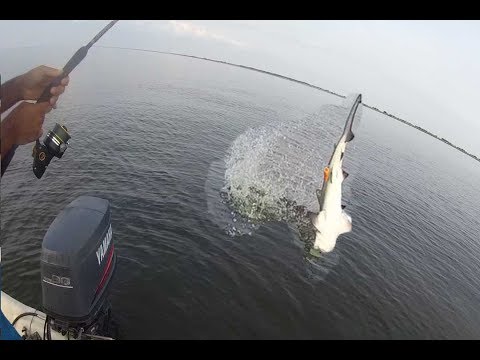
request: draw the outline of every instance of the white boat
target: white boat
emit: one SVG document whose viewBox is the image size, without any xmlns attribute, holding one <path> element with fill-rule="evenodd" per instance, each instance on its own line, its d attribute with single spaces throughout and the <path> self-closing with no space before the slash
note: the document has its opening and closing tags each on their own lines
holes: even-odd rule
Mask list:
<svg viewBox="0 0 480 360">
<path fill-rule="evenodd" d="M 19 335 L 25 338 L 34 339 L 47 339 L 45 322 L 47 317 L 45 313 L 24 304 L 5 293 L 6 292 L 1 291 L 1 296 L 0 301 L 1 305 L 1 309 L 7 320 L 12 324 Z M 51 329 L 51 340 L 67 340 L 67 335 L 63 335 L 59 332 Z"/>
</svg>

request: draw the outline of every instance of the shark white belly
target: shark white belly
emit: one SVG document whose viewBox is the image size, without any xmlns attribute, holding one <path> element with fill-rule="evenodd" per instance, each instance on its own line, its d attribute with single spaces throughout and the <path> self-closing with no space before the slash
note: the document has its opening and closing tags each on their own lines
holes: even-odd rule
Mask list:
<svg viewBox="0 0 480 360">
<path fill-rule="evenodd" d="M 358 95 L 351 109 L 345 125 L 344 131 L 340 139 L 336 145 L 328 165 L 324 170 L 324 182 L 321 190 L 317 190 L 317 194 L 320 210 L 318 214 L 310 212 L 309 216 L 315 229 L 315 240 L 312 248 L 310 252 L 312 255 L 319 256 L 321 252 L 331 252 L 335 247 L 338 236 L 352 230 L 352 218 L 343 210 L 342 201 L 342 184 L 348 175 L 342 168 L 343 158 L 347 143 L 353 139 L 352 125 L 358 108 L 361 102 L 361 95 Z"/>
</svg>

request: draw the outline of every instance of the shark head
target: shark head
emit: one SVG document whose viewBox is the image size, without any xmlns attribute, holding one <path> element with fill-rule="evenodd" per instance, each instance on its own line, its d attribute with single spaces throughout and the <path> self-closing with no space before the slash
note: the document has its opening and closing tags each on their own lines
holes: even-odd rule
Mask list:
<svg viewBox="0 0 480 360">
<path fill-rule="evenodd" d="M 343 210 L 338 214 L 328 214 L 327 211 L 322 211 L 318 214 L 310 213 L 310 218 L 315 230 L 315 238 L 313 246 L 310 252 L 313 255 L 318 257 L 322 253 L 327 253 L 332 251 L 335 247 L 337 239 L 340 235 L 352 231 L 352 218 Z"/>
<path fill-rule="evenodd" d="M 330 252 L 334 249 L 338 235 L 333 233 L 328 233 L 316 231 L 315 240 L 313 247 L 314 252 L 316 250 L 322 253 L 326 253 Z"/>
</svg>

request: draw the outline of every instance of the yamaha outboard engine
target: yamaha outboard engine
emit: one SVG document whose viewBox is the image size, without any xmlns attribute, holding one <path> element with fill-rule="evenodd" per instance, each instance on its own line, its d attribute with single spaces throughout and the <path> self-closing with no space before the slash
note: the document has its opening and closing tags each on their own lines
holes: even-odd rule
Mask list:
<svg viewBox="0 0 480 360">
<path fill-rule="evenodd" d="M 43 240 L 41 258 L 41 273 L 43 300 L 43 308 L 48 317 L 47 326 L 76 338 L 83 338 L 87 335 L 105 336 L 110 318 L 110 307 L 107 300 L 107 291 L 115 270 L 116 260 L 112 235 L 110 206 L 108 201 L 100 198 L 87 196 L 80 196 L 69 204 L 55 219 L 50 226 Z"/>
</svg>

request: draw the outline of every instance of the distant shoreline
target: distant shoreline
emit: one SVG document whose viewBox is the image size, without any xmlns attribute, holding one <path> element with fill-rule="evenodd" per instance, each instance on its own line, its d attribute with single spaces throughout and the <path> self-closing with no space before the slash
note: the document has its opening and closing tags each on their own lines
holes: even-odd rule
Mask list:
<svg viewBox="0 0 480 360">
<path fill-rule="evenodd" d="M 167 52 L 154 50 L 131 48 L 108 46 L 95 45 L 93 47 L 118 49 L 139 51 L 165 54 L 193 58 L 228 65 L 242 68 L 266 74 L 290 81 L 297 83 L 343 98 L 345 98 L 345 96 L 300 80 L 263 70 L 248 66 L 228 62 L 190 55 L 171 52 Z M 480 162 L 480 158 L 453 144 L 444 138 L 441 138 L 434 134 L 420 127 L 398 117 L 363 103 L 364 106 L 394 119 L 418 130 L 439 140 L 465 154 Z"/>
<path fill-rule="evenodd" d="M 374 107 L 364 104 L 362 104 L 366 107 L 390 117 L 396 120 L 414 128 L 441 141 L 450 146 L 467 155 L 480 162 L 480 158 L 476 156 L 453 144 L 444 138 L 441 138 L 434 134 L 422 128 L 407 121 L 390 114 L 385 111 L 381 111 L 378 109 Z"/>
</svg>

